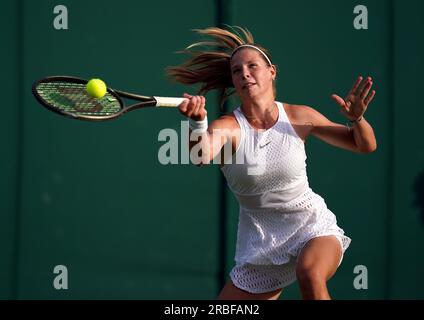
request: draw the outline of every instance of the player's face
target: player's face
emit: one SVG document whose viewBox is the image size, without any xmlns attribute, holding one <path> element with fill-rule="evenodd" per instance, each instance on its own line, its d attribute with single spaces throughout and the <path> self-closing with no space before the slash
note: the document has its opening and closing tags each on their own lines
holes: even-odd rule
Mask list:
<svg viewBox="0 0 424 320">
<path fill-rule="evenodd" d="M 233 84 L 238 94 L 242 98 L 254 98 L 258 96 L 270 94 L 274 95 L 273 90 L 273 82 L 276 73 L 274 66 L 269 66 L 262 54 L 255 49 L 245 48 L 237 52 L 236 52 L 231 61 L 231 71 Z"/>
</svg>

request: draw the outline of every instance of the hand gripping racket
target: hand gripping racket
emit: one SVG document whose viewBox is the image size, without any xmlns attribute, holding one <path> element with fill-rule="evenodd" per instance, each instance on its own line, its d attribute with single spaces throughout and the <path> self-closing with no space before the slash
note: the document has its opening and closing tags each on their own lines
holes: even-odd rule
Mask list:
<svg viewBox="0 0 424 320">
<path fill-rule="evenodd" d="M 87 80 L 74 77 L 64 76 L 52 76 L 38 80 L 33 84 L 32 91 L 37 100 L 48 109 L 61 115 L 77 119 L 93 121 L 101 121 L 114 119 L 129 111 L 141 108 L 152 107 L 176 107 L 186 99 L 180 98 L 149 96 L 143 96 L 107 88 L 107 92 L 103 97 L 98 99 L 90 96 L 86 91 Z M 128 106 L 124 105 L 122 98 L 133 99 L 141 102 Z"/>
</svg>

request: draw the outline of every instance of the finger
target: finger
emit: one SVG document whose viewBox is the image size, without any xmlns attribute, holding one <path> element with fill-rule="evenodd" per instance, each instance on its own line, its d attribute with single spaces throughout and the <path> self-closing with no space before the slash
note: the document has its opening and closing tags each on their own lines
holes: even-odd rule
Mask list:
<svg viewBox="0 0 424 320">
<path fill-rule="evenodd" d="M 192 116 L 196 108 L 198 102 L 198 97 L 196 96 L 192 96 L 190 99 L 190 103 L 189 103 L 187 112 L 187 116 L 190 117 Z"/>
<path fill-rule="evenodd" d="M 204 96 L 199 97 L 201 98 L 201 105 L 199 109 L 199 119 L 202 120 L 204 119 L 207 113 L 206 108 L 205 110 L 206 100 Z"/>
<path fill-rule="evenodd" d="M 362 82 L 357 90 L 356 94 L 359 95 L 364 89 L 368 83 L 372 81 L 371 77 L 368 77 Z"/>
<path fill-rule="evenodd" d="M 338 104 L 341 106 L 344 106 L 345 104 L 344 98 L 343 100 L 340 96 L 339 96 L 335 94 L 332 94 L 331 98 Z"/>
<path fill-rule="evenodd" d="M 184 93 L 183 96 L 185 98 L 181 104 L 179 106 L 180 112 L 187 116 L 187 110 L 189 109 L 190 99 L 192 96 L 186 93 Z"/>
<path fill-rule="evenodd" d="M 371 77 L 368 77 L 360 86 L 357 90 L 356 94 L 354 95 L 359 95 L 363 92 L 365 88 L 368 84 L 370 81 L 371 83 Z"/>
<path fill-rule="evenodd" d="M 183 100 L 183 101 L 178 107 L 180 112 L 184 115 L 186 115 L 187 110 L 189 102 L 189 100 Z"/>
<path fill-rule="evenodd" d="M 355 93 L 363 79 L 363 77 L 361 76 L 359 76 L 354 84 L 351 89 L 348 95 L 352 94 L 356 94 Z"/>
<path fill-rule="evenodd" d="M 197 111 L 197 115 L 201 115 L 203 108 L 204 110 L 205 104 L 205 97 L 203 96 L 199 96 L 199 102 L 198 109 L 195 111 Z"/>
<path fill-rule="evenodd" d="M 360 95 L 361 99 L 364 99 L 368 94 L 373 84 L 373 82 L 371 81 L 367 81 L 365 86 L 362 91 Z"/>
<path fill-rule="evenodd" d="M 200 96 L 201 102 L 200 100 L 201 105 L 201 109 L 204 109 L 205 108 L 206 100 L 204 96 Z"/>
<path fill-rule="evenodd" d="M 367 97 L 364 101 L 365 105 L 369 105 L 374 97 L 376 92 L 374 89 Z"/>
<path fill-rule="evenodd" d="M 202 101 L 200 96 L 196 96 L 196 103 L 193 109 L 192 117 L 195 118 L 197 118 L 201 109 Z"/>
<path fill-rule="evenodd" d="M 344 99 L 343 99 L 339 96 L 335 94 L 334 93 L 331 97 L 340 107 L 345 108 L 346 108 L 346 103 Z"/>
<path fill-rule="evenodd" d="M 338 105 L 339 103 L 340 109 L 340 111 L 342 114 L 349 111 L 349 109 L 347 105 L 345 100 L 344 100 L 339 96 L 335 94 L 332 95 L 333 100 L 335 100 Z"/>
</svg>

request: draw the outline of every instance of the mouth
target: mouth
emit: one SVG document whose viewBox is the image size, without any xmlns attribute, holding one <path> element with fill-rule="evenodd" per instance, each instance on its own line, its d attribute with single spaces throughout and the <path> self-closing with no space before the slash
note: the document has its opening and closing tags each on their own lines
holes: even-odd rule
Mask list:
<svg viewBox="0 0 424 320">
<path fill-rule="evenodd" d="M 245 89 L 253 86 L 257 84 L 255 83 L 247 83 L 243 85 L 242 88 L 243 89 Z"/>
</svg>

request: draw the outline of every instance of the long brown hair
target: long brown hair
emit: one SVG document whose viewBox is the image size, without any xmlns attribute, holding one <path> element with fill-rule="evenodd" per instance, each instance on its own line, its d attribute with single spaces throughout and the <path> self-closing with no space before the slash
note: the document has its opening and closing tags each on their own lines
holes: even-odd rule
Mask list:
<svg viewBox="0 0 424 320">
<path fill-rule="evenodd" d="M 232 82 L 230 62 L 233 51 L 238 47 L 245 44 L 254 45 L 262 50 L 271 59 L 267 50 L 261 46 L 254 43 L 254 39 L 250 31 L 244 28 L 236 26 L 233 27 L 227 26 L 230 30 L 215 27 L 211 27 L 204 29 L 196 29 L 192 30 L 202 35 L 212 37 L 213 39 L 194 43 L 178 53 L 188 54 L 191 56 L 187 61 L 180 65 L 166 68 L 168 75 L 176 81 L 185 85 L 201 84 L 198 94 L 203 95 L 211 90 L 218 89 L 220 96 L 220 103 L 221 107 L 228 98 L 235 93 L 234 87 Z M 198 49 L 203 47 L 204 50 Z"/>
</svg>

